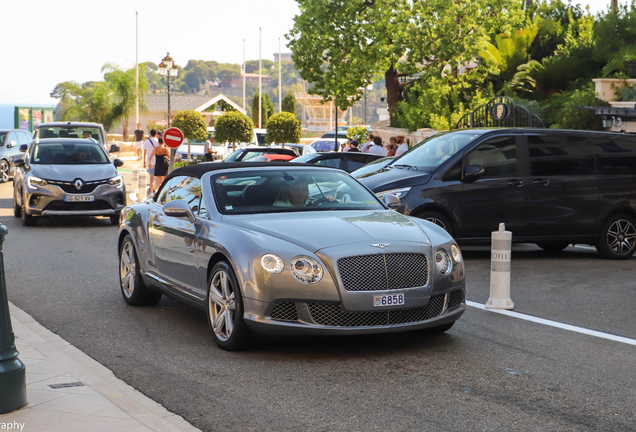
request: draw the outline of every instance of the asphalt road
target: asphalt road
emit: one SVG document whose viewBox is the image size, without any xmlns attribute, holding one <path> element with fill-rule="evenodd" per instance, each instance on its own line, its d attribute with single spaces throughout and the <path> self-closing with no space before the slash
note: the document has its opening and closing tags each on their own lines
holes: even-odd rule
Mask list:
<svg viewBox="0 0 636 432">
<path fill-rule="evenodd" d="M 437 336 L 413 333 L 372 336 L 261 339 L 251 351 L 231 353 L 218 349 L 211 338 L 204 314 L 164 298 L 156 307 L 138 308 L 126 306 L 119 292 L 115 227 L 106 219 L 42 219 L 36 227 L 23 227 L 11 211 L 11 184 L 0 184 L 0 222 L 10 229 L 4 247 L 7 287 L 10 300 L 48 328 L 111 369 L 121 379 L 205 431 L 309 430 L 314 431 L 473 431 L 636 431 L 636 346 L 620 343 L 471 308 L 448 333 Z M 635 289 L 636 258 L 621 262 L 604 261 L 592 250 L 572 246 L 560 255 L 548 256 L 530 244 L 513 248 L 512 287 L 514 311 L 636 339 Z M 467 267 L 469 300 L 485 304 L 489 294 L 489 251 L 484 248 L 466 248 L 464 252 Z"/>
</svg>

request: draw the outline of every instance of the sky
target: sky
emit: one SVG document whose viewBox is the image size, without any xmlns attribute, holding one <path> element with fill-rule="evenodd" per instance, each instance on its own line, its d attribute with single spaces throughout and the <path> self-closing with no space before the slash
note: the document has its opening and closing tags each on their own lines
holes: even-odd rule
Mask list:
<svg viewBox="0 0 636 432">
<path fill-rule="evenodd" d="M 54 105 L 58 101 L 48 96 L 57 83 L 74 80 L 80 83 L 102 79 L 101 67 L 106 63 L 113 63 L 125 69 L 135 66 L 136 44 L 136 11 L 139 18 L 139 62 L 151 61 L 158 64 L 168 52 L 178 65 L 185 66 L 190 59 L 237 63 L 243 63 L 243 40 L 245 40 L 245 60 L 259 59 L 259 28 L 261 28 L 262 58 L 273 60 L 273 54 L 279 50 L 279 37 L 282 52 L 288 52 L 284 36 L 293 27 L 293 18 L 300 12 L 295 0 L 183 0 L 179 1 L 117 0 L 98 1 L 92 0 L 32 0 L 28 2 L 1 0 L 0 10 L 2 14 L 0 53 L 6 59 L 0 68 L 0 104 L 39 105 Z M 589 5 L 592 14 L 605 9 L 611 0 L 572 0 L 573 4 Z M 619 0 L 622 5 L 629 0 Z"/>
</svg>

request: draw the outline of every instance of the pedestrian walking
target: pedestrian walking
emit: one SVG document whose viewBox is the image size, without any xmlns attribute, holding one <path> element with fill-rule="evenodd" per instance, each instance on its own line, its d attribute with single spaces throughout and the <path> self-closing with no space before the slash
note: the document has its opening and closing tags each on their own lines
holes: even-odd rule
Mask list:
<svg viewBox="0 0 636 432">
<path fill-rule="evenodd" d="M 387 151 L 383 146 L 382 140 L 380 136 L 375 136 L 374 139 L 374 144 L 369 147 L 368 153 L 383 156 L 387 156 Z"/>
<path fill-rule="evenodd" d="M 368 140 L 365 144 L 362 145 L 362 152 L 369 152 L 369 147 L 371 147 L 373 145 L 374 135 L 369 133 Z"/>
<path fill-rule="evenodd" d="M 149 179 L 149 193 L 154 194 L 154 168 L 155 163 L 154 158 L 152 155 L 154 150 L 158 145 L 157 131 L 155 129 L 151 129 L 150 134 L 151 136 L 144 143 L 144 152 L 143 156 L 144 160 L 144 168 L 148 167 Z M 151 158 L 153 159 L 151 164 Z"/>
<path fill-rule="evenodd" d="M 169 169 L 169 162 L 170 152 L 168 148 L 164 143 L 163 138 L 158 138 L 158 145 L 154 149 L 149 160 L 154 161 L 154 166 L 151 167 L 154 169 L 154 176 L 156 180 L 156 185 L 155 189 L 158 190 L 160 186 L 164 181 Z"/>
<path fill-rule="evenodd" d="M 141 128 L 141 123 L 137 123 L 137 128 L 134 132 L 135 142 L 135 146 L 138 159 L 139 161 L 143 160 L 143 156 L 144 132 Z"/>
<path fill-rule="evenodd" d="M 217 152 L 213 150 L 213 144 L 215 141 L 214 136 L 210 134 L 204 146 L 204 154 L 205 160 L 210 162 L 213 161 L 213 155 L 217 153 Z"/>
</svg>

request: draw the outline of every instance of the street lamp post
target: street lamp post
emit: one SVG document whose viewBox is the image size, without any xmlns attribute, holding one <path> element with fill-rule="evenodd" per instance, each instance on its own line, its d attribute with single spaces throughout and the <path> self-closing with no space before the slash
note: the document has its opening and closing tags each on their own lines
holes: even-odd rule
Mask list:
<svg viewBox="0 0 636 432">
<path fill-rule="evenodd" d="M 164 81 L 166 86 L 167 92 L 168 114 L 168 128 L 171 126 L 170 98 L 171 78 L 176 79 L 178 71 L 178 66 L 173 61 L 168 52 L 167 55 L 162 61 L 159 65 L 159 75 L 164 77 Z M 170 154 L 170 170 L 171 172 L 174 162 L 174 158 L 176 153 L 176 149 L 171 149 Z"/>
</svg>

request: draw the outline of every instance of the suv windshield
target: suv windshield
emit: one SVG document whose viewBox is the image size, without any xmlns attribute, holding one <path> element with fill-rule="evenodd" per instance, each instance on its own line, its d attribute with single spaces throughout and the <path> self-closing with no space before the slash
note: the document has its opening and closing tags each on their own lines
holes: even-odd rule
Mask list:
<svg viewBox="0 0 636 432">
<path fill-rule="evenodd" d="M 103 145 L 102 137 L 99 128 L 95 127 L 85 127 L 81 126 L 75 127 L 45 127 L 47 126 L 38 128 L 38 136 L 40 139 L 51 138 L 92 138 L 99 142 Z"/>
<path fill-rule="evenodd" d="M 104 164 L 109 163 L 108 157 L 101 146 L 96 143 L 74 143 L 70 142 L 60 143 L 44 143 L 40 142 L 35 145 L 32 152 L 30 160 L 30 164 Z"/>
<path fill-rule="evenodd" d="M 292 169 L 284 171 L 276 170 L 242 170 L 230 173 L 220 173 L 212 176 L 211 180 L 219 211 L 224 214 L 244 214 L 336 210 L 383 210 L 384 208 L 377 197 L 345 173 L 328 169 Z"/>
<path fill-rule="evenodd" d="M 392 167 L 398 167 L 405 166 L 432 171 L 456 153 L 471 143 L 482 134 L 481 133 L 467 132 L 451 132 L 433 136 L 422 142 L 391 164 Z"/>
</svg>

